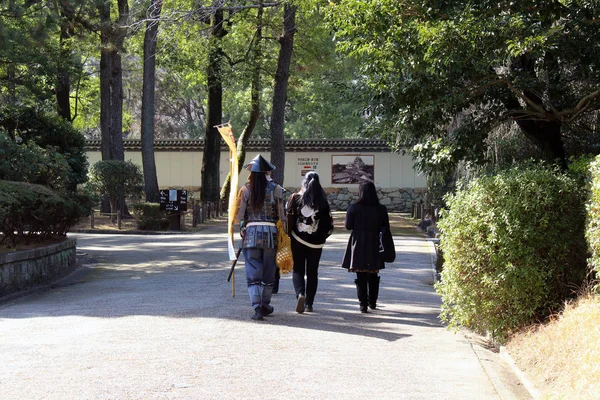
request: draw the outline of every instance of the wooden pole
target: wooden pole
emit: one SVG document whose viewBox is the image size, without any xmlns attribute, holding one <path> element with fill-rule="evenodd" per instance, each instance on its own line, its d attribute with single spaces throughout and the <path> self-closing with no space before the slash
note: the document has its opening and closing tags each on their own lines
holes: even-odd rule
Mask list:
<svg viewBox="0 0 600 400">
<path fill-rule="evenodd" d="M 231 285 L 232 297 L 235 297 L 235 271 L 233 271 L 232 276 L 231 282 L 233 283 Z"/>
</svg>

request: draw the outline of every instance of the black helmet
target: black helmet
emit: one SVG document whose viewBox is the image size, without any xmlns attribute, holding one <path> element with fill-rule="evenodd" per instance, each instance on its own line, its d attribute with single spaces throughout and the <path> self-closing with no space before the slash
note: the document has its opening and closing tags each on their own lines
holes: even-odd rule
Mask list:
<svg viewBox="0 0 600 400">
<path fill-rule="evenodd" d="M 255 156 L 250 162 L 246 164 L 243 168 L 248 170 L 252 172 L 267 172 L 275 170 L 276 168 L 275 166 L 260 155 Z"/>
</svg>

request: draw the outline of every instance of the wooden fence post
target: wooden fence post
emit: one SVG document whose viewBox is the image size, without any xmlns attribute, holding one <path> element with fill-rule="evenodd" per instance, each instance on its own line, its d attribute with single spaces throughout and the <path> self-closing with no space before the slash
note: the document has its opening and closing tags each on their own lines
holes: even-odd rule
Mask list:
<svg viewBox="0 0 600 400">
<path fill-rule="evenodd" d="M 197 227 L 200 217 L 200 208 L 198 203 L 197 205 L 196 199 L 192 199 L 192 212 L 193 218 L 192 225 L 193 227 Z"/>
<path fill-rule="evenodd" d="M 120 209 L 118 210 L 117 211 L 117 222 L 118 230 L 121 230 L 121 213 Z"/>
<path fill-rule="evenodd" d="M 95 211 L 92 207 L 90 215 L 90 223 L 92 230 L 94 227 L 94 222 L 95 224 L 94 217 L 94 213 Z"/>
</svg>

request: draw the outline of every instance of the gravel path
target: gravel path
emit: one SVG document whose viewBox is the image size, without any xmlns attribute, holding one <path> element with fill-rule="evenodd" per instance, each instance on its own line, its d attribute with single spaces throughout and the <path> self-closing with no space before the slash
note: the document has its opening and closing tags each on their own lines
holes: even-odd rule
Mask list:
<svg viewBox="0 0 600 400">
<path fill-rule="evenodd" d="M 272 297 L 275 313 L 262 322 L 252 321 L 241 259 L 236 270 L 236 297 L 232 297 L 230 284 L 225 281 L 230 265 L 226 255 L 226 235 L 220 226 L 195 235 L 162 235 L 158 236 L 77 234 L 79 268 L 74 274 L 50 288 L 0 305 L 0 398 L 5 399 L 453 399 L 527 399 L 527 393 L 497 355 L 461 334 L 445 329 L 438 319 L 440 301 L 432 287 L 431 243 L 422 238 L 395 238 L 399 257 L 381 273 L 380 310 L 365 314 L 359 314 L 353 275 L 338 267 L 349 235 L 337 232 L 330 238 L 323 253 L 318 291 L 313 313 L 297 314 L 290 275 L 282 277 L 280 292 Z"/>
</svg>

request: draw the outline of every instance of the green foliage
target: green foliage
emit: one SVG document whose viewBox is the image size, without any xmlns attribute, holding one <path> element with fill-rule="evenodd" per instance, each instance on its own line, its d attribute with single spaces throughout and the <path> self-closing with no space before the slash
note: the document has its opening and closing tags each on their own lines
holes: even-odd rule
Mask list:
<svg viewBox="0 0 600 400">
<path fill-rule="evenodd" d="M 486 162 L 486 139 L 495 128 L 509 121 L 523 122 L 527 118 L 542 134 L 543 122 L 562 121 L 561 133 L 568 138 L 593 131 L 594 115 L 600 103 L 600 93 L 596 90 L 600 83 L 600 31 L 597 26 L 600 4 L 596 1 L 498 1 L 460 2 L 429 0 L 383 0 L 374 2 L 340 0 L 329 2 L 327 9 L 328 21 L 340 50 L 358 60 L 357 84 L 361 89 L 355 93 L 367 106 L 366 114 L 370 116 L 370 131 L 385 133 L 390 142 L 399 148 L 412 151 L 425 171 L 447 168 L 448 163 L 463 161 L 480 164 Z M 567 150 L 580 152 L 584 149 L 571 143 Z"/>
<path fill-rule="evenodd" d="M 24 237 L 29 240 L 43 239 L 52 236 L 64 236 L 71 226 L 82 216 L 86 214 L 85 203 L 81 203 L 82 197 L 64 197 L 44 186 L 20 182 L 0 181 L 0 229 L 3 235 L 2 242 L 7 241 L 14 245 L 19 237 Z"/>
<path fill-rule="evenodd" d="M 154 203 L 149 203 L 136 203 L 132 205 L 133 214 L 137 222 L 138 229 L 143 230 L 166 230 L 169 226 L 169 222 L 166 218 L 165 212 L 160 209 L 160 204 Z"/>
<path fill-rule="evenodd" d="M 571 175 L 572 176 L 579 181 L 582 187 L 583 188 L 588 186 L 592 177 L 591 172 L 590 165 L 596 157 L 590 154 L 586 154 L 578 157 L 573 156 L 569 158 L 568 170 Z"/>
<path fill-rule="evenodd" d="M 90 169 L 89 186 L 92 190 L 101 195 L 107 196 L 111 204 L 111 212 L 114 212 L 118 201 L 126 197 L 139 198 L 142 194 L 144 185 L 142 173 L 139 166 L 130 161 L 110 160 L 105 160 L 94 163 Z"/>
<path fill-rule="evenodd" d="M 0 97 L 5 103 L 34 105 L 53 98 L 52 85 L 47 83 L 54 81 L 55 66 L 59 59 L 57 35 L 59 31 L 58 16 L 54 2 L 48 1 L 33 1 L 17 0 L 2 3 L 2 18 L 0 18 Z"/>
<path fill-rule="evenodd" d="M 586 237 L 591 255 L 590 256 L 589 263 L 593 270 L 595 271 L 596 277 L 600 277 L 600 157 L 597 157 L 590 165 L 591 184 L 590 191 L 590 197 L 587 203 L 587 216 Z"/>
<path fill-rule="evenodd" d="M 490 332 L 496 339 L 503 340 L 513 331 L 547 316 L 549 312 L 558 311 L 560 302 L 572 295 L 586 275 L 584 228 L 585 219 L 584 204 L 585 193 L 576 180 L 567 175 L 542 166 L 531 165 L 522 167 L 515 167 L 495 174 L 476 178 L 465 187 L 446 199 L 448 207 L 438 225 L 441 232 L 441 249 L 444 255 L 444 265 L 441 282 L 435 287 L 443 298 L 442 319 L 454 326 L 466 326 L 481 332 Z"/>
<path fill-rule="evenodd" d="M 3 145 L 7 145 L 6 134 L 21 142 L 24 149 L 29 149 L 30 154 L 36 153 L 30 161 L 38 161 L 43 164 L 45 159 L 45 165 L 37 165 L 38 169 L 43 170 L 50 175 L 47 181 L 52 181 L 53 174 L 60 176 L 60 182 L 54 182 L 59 186 L 71 191 L 75 191 L 78 184 L 83 183 L 87 180 L 87 170 L 88 164 L 85 152 L 85 139 L 70 123 L 59 117 L 56 113 L 33 107 L 0 107 L 0 128 L 5 134 L 2 140 Z M 45 184 L 44 177 L 40 176 L 30 182 Z M 65 161 L 68 169 L 66 176 L 64 175 Z M 14 160 L 19 163 L 24 164 L 27 160 Z M 36 166 L 29 166 L 25 168 L 33 168 Z M 58 167 L 57 171 L 51 170 Z"/>
<path fill-rule="evenodd" d="M 67 192 L 70 185 L 69 179 L 72 170 L 63 155 L 49 149 L 44 149 L 33 143 L 29 143 L 20 145 L 11 140 L 8 135 L 0 130 L 0 180 L 17 181 L 32 183 L 46 186 L 60 192 Z"/>
</svg>

